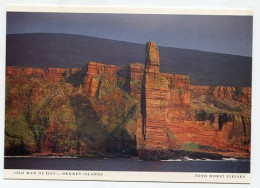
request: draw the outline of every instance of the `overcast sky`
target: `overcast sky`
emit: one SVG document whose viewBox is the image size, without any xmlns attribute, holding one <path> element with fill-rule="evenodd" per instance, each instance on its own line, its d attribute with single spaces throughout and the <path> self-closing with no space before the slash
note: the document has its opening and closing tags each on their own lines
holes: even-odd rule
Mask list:
<svg viewBox="0 0 260 188">
<path fill-rule="evenodd" d="M 178 15 L 145 15 L 115 14 L 90 14 L 68 13 L 19 13 L 9 12 L 7 15 L 7 34 L 22 33 L 58 33 L 77 34 L 117 40 L 144 44 L 148 41 L 155 41 L 160 46 L 164 46 L 199 50 L 247 56 L 252 56 L 252 24 L 253 20 L 252 16 L 200 16 Z"/>
</svg>

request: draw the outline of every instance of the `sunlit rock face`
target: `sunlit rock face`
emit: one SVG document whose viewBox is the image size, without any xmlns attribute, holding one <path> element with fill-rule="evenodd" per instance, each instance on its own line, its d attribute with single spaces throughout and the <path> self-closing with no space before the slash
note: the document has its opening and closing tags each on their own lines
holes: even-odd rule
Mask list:
<svg viewBox="0 0 260 188">
<path fill-rule="evenodd" d="M 160 62 L 158 48 L 154 42 L 148 42 L 146 46 L 146 64 L 142 81 L 143 85 L 141 93 L 141 101 L 142 107 L 141 109 L 142 119 L 137 126 L 137 147 L 142 155 L 144 150 L 169 150 L 167 149 L 213 152 L 229 155 L 241 156 L 245 155 L 249 155 L 250 145 L 250 133 L 251 127 L 250 116 L 251 94 L 251 88 L 245 88 L 218 86 L 217 87 L 205 86 L 194 86 L 190 85 L 190 77 L 185 75 L 160 73 Z"/>
<path fill-rule="evenodd" d="M 71 154 L 75 153 L 84 154 L 91 152 L 103 153 L 108 152 L 134 155 L 139 152 L 139 156 L 149 155 L 156 151 L 178 150 L 215 153 L 235 157 L 246 157 L 250 156 L 251 106 L 251 87 L 206 86 L 190 85 L 190 76 L 160 72 L 160 62 L 159 51 L 155 42 L 148 42 L 146 46 L 145 63 L 130 63 L 126 66 L 119 66 L 90 62 L 85 67 L 68 69 L 58 68 L 7 67 L 6 72 L 7 83 L 6 112 L 6 143 L 5 148 L 9 153 L 19 147 L 18 154 L 31 153 L 52 153 Z M 20 128 L 25 132 L 19 132 Z"/>
</svg>

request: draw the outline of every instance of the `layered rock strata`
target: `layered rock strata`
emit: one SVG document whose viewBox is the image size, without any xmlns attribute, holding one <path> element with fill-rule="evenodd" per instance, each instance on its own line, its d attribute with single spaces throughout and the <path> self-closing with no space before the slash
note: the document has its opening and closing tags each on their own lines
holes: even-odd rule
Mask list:
<svg viewBox="0 0 260 188">
<path fill-rule="evenodd" d="M 251 87 L 205 86 L 194 86 L 190 84 L 190 77 L 186 75 L 160 73 L 160 61 L 158 48 L 154 42 L 149 42 L 146 46 L 145 64 L 137 63 L 132 63 L 128 66 L 119 66 L 103 64 L 95 62 L 89 62 L 87 66 L 81 69 L 77 68 L 70 69 L 58 68 L 6 67 L 7 78 L 11 79 L 20 77 L 25 79 L 31 76 L 50 82 L 57 83 L 63 81 L 72 86 L 81 88 L 85 96 L 103 101 L 103 107 L 96 106 L 94 110 L 103 110 L 108 108 L 111 100 L 115 100 L 119 105 L 122 98 L 122 93 L 125 93 L 138 102 L 138 107 L 137 118 L 134 123 L 136 128 L 127 128 L 135 131 L 135 133 L 129 133 L 136 141 L 136 148 L 141 156 L 144 151 L 168 150 L 171 149 L 220 153 L 229 156 L 249 156 L 250 152 L 251 110 Z M 31 88 L 29 93 L 19 93 L 18 89 L 12 89 L 9 98 L 14 115 L 18 114 L 22 106 L 28 105 L 28 99 L 30 99 L 30 105 L 37 105 L 39 101 L 43 98 L 49 88 L 42 88 L 38 87 Z M 48 129 L 53 131 L 54 124 L 52 121 Z M 55 139 L 54 136 L 47 133 L 47 138 Z"/>
<path fill-rule="evenodd" d="M 215 87 L 205 86 L 190 86 L 190 77 L 183 75 L 177 75 L 162 73 L 159 72 L 160 68 L 159 58 L 157 48 L 153 42 L 147 44 L 146 57 L 153 57 L 151 58 L 146 58 L 146 65 L 144 73 L 142 96 L 141 101 L 142 105 L 142 134 L 137 134 L 138 140 L 143 140 L 138 148 L 141 150 L 168 150 L 166 149 L 201 150 L 222 153 L 234 152 L 238 153 L 249 153 L 250 147 L 250 132 L 251 128 L 250 115 L 251 93 L 251 88 L 240 88 L 220 86 Z M 248 109 L 249 113 L 243 111 L 243 107 Z M 235 108 L 240 105 L 242 109 Z"/>
<path fill-rule="evenodd" d="M 42 79 L 54 82 L 58 82 L 64 77 L 69 77 L 74 74 L 75 74 L 82 69 L 78 68 L 67 69 L 63 68 L 43 68 L 25 67 L 20 67 L 10 66 L 6 68 L 6 73 L 8 77 L 17 76 L 35 76 Z"/>
</svg>

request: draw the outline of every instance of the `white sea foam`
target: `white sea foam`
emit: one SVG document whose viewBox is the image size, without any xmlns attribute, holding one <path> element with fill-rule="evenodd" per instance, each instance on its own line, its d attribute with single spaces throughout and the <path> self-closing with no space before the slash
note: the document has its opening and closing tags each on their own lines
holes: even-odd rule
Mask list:
<svg viewBox="0 0 260 188">
<path fill-rule="evenodd" d="M 180 159 L 169 159 L 167 160 L 159 160 L 162 161 L 169 161 L 167 162 L 176 161 L 184 161 Z"/>
<path fill-rule="evenodd" d="M 185 160 L 190 161 L 194 161 L 195 159 L 190 158 L 186 156 L 182 158 Z"/>
<path fill-rule="evenodd" d="M 223 160 L 230 161 L 237 161 L 239 159 L 231 158 L 222 158 Z"/>
</svg>

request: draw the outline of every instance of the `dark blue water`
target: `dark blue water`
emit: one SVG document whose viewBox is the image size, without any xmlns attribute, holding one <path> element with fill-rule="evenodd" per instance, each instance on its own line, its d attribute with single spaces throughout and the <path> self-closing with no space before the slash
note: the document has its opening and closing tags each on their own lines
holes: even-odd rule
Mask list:
<svg viewBox="0 0 260 188">
<path fill-rule="evenodd" d="M 75 158 L 5 158 L 4 165 L 4 169 L 31 169 L 54 170 L 83 170 L 106 171 L 133 171 L 166 172 L 211 172 L 234 173 L 250 173 L 250 160 L 222 161 L 146 161 L 127 159 L 97 159 Z"/>
</svg>

